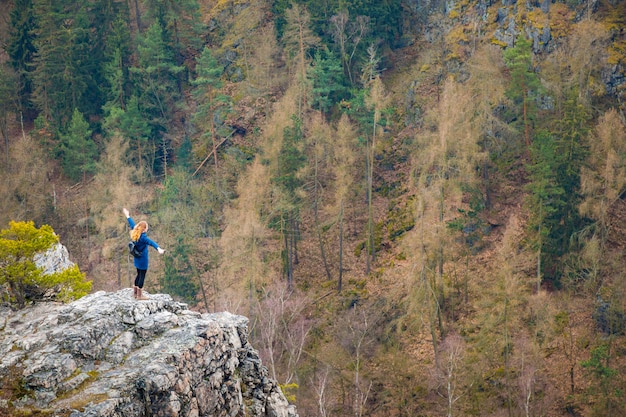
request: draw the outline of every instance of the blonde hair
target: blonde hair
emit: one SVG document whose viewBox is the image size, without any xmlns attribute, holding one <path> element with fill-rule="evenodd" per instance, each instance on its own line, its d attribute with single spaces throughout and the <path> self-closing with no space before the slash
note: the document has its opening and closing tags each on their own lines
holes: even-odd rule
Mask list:
<svg viewBox="0 0 626 417">
<path fill-rule="evenodd" d="M 148 226 L 147 222 L 143 221 L 139 221 L 135 226 L 130 232 L 130 236 L 133 241 L 138 241 L 142 233 L 147 231 L 148 227 Z"/>
</svg>

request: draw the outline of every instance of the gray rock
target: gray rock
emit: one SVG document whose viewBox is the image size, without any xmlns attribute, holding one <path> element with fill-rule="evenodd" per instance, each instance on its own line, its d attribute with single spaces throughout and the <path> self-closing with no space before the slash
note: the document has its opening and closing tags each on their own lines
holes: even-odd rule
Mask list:
<svg viewBox="0 0 626 417">
<path fill-rule="evenodd" d="M 43 268 L 43 273 L 48 275 L 61 272 L 75 265 L 69 258 L 69 253 L 66 247 L 59 243 L 58 243 L 43 253 L 36 254 L 33 259 L 37 268 Z"/>
<path fill-rule="evenodd" d="M 248 342 L 248 318 L 227 313 L 202 314 L 190 311 L 185 304 L 176 302 L 167 294 L 148 294 L 149 300 L 135 301 L 130 288 L 111 293 L 99 291 L 67 305 L 53 302 L 39 303 L 18 311 L 4 310 L 0 331 L 0 382 L 11 375 L 20 377 L 21 396 L 0 404 L 0 414 L 7 409 L 43 409 L 74 417 L 97 416 L 101 417 L 164 416 L 194 417 L 209 416 L 253 416 L 298 417 L 295 407 L 289 404 L 275 381 L 271 380 L 256 351 Z"/>
</svg>

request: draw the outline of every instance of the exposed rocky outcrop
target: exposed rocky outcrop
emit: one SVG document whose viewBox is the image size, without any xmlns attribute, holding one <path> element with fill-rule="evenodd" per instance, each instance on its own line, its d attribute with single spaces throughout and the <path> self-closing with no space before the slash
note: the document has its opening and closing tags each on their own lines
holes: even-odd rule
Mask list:
<svg viewBox="0 0 626 417">
<path fill-rule="evenodd" d="M 227 313 L 203 314 L 190 311 L 185 304 L 174 302 L 168 294 L 149 295 L 149 301 L 135 301 L 132 296 L 132 289 L 124 289 L 113 293 L 97 292 L 69 304 L 43 302 L 18 311 L 4 310 L 0 316 L 0 382 L 4 387 L 0 404 L 0 414 L 21 409 L 55 410 L 53 415 L 78 417 L 95 416 L 107 417 L 122 416 L 246 416 L 297 417 L 295 407 L 289 405 L 276 382 L 269 379 L 257 353 L 248 342 L 248 318 Z"/>
<path fill-rule="evenodd" d="M 64 245 L 57 243 L 51 247 L 45 252 L 39 253 L 34 256 L 33 260 L 37 268 L 42 268 L 44 274 L 48 275 L 60 272 L 72 267 L 75 265 L 70 259 L 69 253 L 67 249 Z"/>
</svg>

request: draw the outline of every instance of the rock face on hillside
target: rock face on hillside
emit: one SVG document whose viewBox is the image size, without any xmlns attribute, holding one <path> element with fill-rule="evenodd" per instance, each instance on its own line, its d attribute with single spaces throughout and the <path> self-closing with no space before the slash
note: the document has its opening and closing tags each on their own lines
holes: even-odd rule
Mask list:
<svg viewBox="0 0 626 417">
<path fill-rule="evenodd" d="M 61 272 L 75 265 L 70 259 L 69 253 L 67 249 L 64 245 L 57 243 L 45 252 L 41 253 L 35 255 L 33 260 L 38 268 L 42 268 L 44 274 L 52 274 Z"/>
<path fill-rule="evenodd" d="M 169 295 L 161 294 L 149 295 L 149 301 L 135 301 L 132 296 L 132 289 L 124 289 L 114 293 L 96 292 L 70 304 L 45 302 L 14 312 L 7 310 L 0 313 L 0 385 L 4 386 L 0 400 L 0 415 L 21 409 L 54 411 L 51 415 L 79 417 L 188 416 L 242 416 L 297 417 L 295 406 L 290 406 L 275 381 L 269 379 L 257 353 L 248 342 L 248 318 L 227 313 L 201 314 L 188 310 L 186 305 L 173 301 Z"/>
</svg>

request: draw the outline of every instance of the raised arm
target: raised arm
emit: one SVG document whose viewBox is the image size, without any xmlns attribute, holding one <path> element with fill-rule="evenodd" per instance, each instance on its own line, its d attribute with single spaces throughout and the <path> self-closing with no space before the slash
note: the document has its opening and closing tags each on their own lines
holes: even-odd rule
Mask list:
<svg viewBox="0 0 626 417">
<path fill-rule="evenodd" d="M 129 212 L 128 209 L 124 208 L 123 209 L 123 213 L 128 221 L 130 227 L 132 230 L 135 226 L 135 223 L 131 217 Z"/>
</svg>

